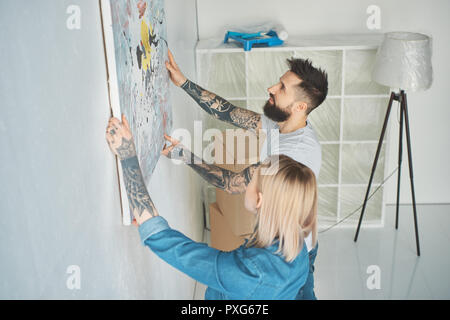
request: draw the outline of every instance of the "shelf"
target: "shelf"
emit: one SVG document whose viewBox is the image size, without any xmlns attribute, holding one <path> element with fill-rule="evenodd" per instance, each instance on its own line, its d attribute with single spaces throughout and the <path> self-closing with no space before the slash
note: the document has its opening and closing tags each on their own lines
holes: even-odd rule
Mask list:
<svg viewBox="0 0 450 320">
<path fill-rule="evenodd" d="M 246 53 L 237 43 L 222 44 L 222 39 L 202 40 L 197 43 L 197 73 L 199 77 L 199 83 L 209 90 L 220 95 L 236 105 L 262 114 L 264 106 L 269 97 L 267 89 L 279 82 L 279 78 L 288 70 L 287 58 L 311 59 L 313 66 L 327 70 L 329 82 L 328 98 L 308 116 L 321 144 L 322 150 L 322 164 L 318 180 L 318 219 L 320 228 L 334 224 L 362 205 L 364 198 L 390 94 L 390 89 L 371 81 L 371 73 L 378 47 L 383 38 L 382 34 L 359 35 L 333 35 L 290 37 L 286 43 L 277 47 L 254 48 Z M 382 226 L 384 222 L 384 196 L 385 188 L 381 187 L 377 194 L 369 201 L 363 223 L 363 227 L 375 227 Z M 386 177 L 386 155 L 389 129 L 385 135 L 372 187 L 372 191 L 379 187 Z M 207 126 L 221 129 L 234 128 L 207 115 Z M 352 217 L 337 226 L 342 227 L 355 226 L 360 215 L 356 212 Z"/>
<path fill-rule="evenodd" d="M 280 46 L 272 47 L 254 48 L 248 52 L 265 51 L 290 51 L 302 49 L 303 50 L 307 49 L 319 51 L 324 50 L 333 50 L 350 49 L 354 50 L 372 48 L 377 48 L 381 43 L 383 39 L 383 34 L 349 34 L 341 35 L 337 34 L 333 35 L 316 35 L 290 36 L 286 42 Z M 201 40 L 197 43 L 196 50 L 199 53 L 212 52 L 210 53 L 225 52 L 244 52 L 241 44 L 231 41 L 227 43 L 223 43 L 223 38 L 215 38 L 213 39 L 209 39 Z"/>
</svg>

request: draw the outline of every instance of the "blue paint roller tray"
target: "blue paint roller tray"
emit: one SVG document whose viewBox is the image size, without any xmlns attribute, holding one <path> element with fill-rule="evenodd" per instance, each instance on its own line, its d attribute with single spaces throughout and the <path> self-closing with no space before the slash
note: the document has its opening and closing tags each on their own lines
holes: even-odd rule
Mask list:
<svg viewBox="0 0 450 320">
<path fill-rule="evenodd" d="M 244 51 L 250 51 L 253 46 L 261 47 L 262 46 L 275 46 L 283 44 L 283 40 L 279 39 L 276 32 L 272 30 L 268 31 L 270 32 L 264 33 L 260 32 L 256 33 L 244 33 L 228 31 L 225 36 L 224 43 L 228 43 L 229 39 L 232 39 L 239 42 L 243 44 Z"/>
</svg>

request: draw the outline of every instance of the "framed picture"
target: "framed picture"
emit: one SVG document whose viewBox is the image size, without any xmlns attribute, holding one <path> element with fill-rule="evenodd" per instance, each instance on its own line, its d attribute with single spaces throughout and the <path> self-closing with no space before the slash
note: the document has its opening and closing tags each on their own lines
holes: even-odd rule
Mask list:
<svg viewBox="0 0 450 320">
<path fill-rule="evenodd" d="M 137 151 L 139 161 L 146 185 L 148 185 L 164 144 L 164 133 L 170 133 L 172 126 L 172 117 L 169 93 L 169 76 L 165 66 L 168 51 L 164 4 L 164 0 L 100 0 L 102 20 L 111 109 L 114 116 L 120 119 L 121 114 L 125 114 L 131 127 Z M 118 161 L 118 171 L 121 197 L 123 224 L 127 225 L 131 224 L 132 216 L 130 212 L 125 187 L 123 183 L 120 161 Z"/>
</svg>

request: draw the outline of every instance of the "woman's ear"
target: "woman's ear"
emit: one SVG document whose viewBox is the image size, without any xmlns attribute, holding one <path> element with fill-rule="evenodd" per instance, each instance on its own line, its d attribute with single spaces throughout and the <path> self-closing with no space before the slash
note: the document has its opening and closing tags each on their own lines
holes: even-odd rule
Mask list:
<svg viewBox="0 0 450 320">
<path fill-rule="evenodd" d="M 257 198 L 256 209 L 259 209 L 261 207 L 263 199 L 263 196 L 261 192 L 258 192 L 257 194 Z"/>
</svg>

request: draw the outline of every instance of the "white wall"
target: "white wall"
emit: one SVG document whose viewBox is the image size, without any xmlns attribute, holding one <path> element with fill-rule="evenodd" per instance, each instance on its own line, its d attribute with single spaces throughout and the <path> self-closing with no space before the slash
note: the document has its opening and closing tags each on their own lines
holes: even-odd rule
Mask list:
<svg viewBox="0 0 450 320">
<path fill-rule="evenodd" d="M 447 122 L 450 118 L 449 100 L 448 95 L 450 67 L 448 60 L 450 53 L 449 37 L 450 23 L 448 16 L 450 9 L 450 0 L 398 0 L 394 1 L 386 0 L 318 0 L 314 1 L 298 0 L 242 0 L 198 0 L 199 30 L 200 39 L 215 37 L 223 38 L 227 26 L 255 24 L 269 20 L 282 22 L 291 35 L 362 33 L 381 33 L 398 30 L 424 33 L 433 37 L 433 51 L 434 83 L 428 91 L 416 93 L 408 93 L 408 100 L 416 197 L 417 203 L 450 203 L 450 141 L 450 127 Z M 391 135 L 388 164 L 390 173 L 397 165 L 398 125 L 395 108 L 390 119 Z M 406 148 L 406 142 L 404 142 L 401 193 L 401 203 L 411 203 Z M 366 12 L 368 5 L 378 5 L 381 10 L 381 30 L 367 30 L 366 21 L 369 16 Z M 387 184 L 387 203 L 396 203 L 396 173 Z"/>
<path fill-rule="evenodd" d="M 98 1 L 86 0 L 72 1 L 46 0 L 23 2 L 2 0 L 0 4 L 0 41 L 2 45 L 0 52 L 0 149 L 0 298 L 83 298 L 106 298 L 189 299 L 193 297 L 194 281 L 166 264 L 141 245 L 136 227 L 121 226 L 118 188 L 115 163 L 104 136 L 109 114 L 105 64 Z M 187 166 L 176 166 L 164 158 L 159 161 L 149 187 L 151 195 L 161 215 L 167 218 L 171 226 L 180 230 L 197 241 L 201 240 L 203 224 L 198 177 Z M 167 0 L 166 7 L 169 43 L 187 74 L 194 74 L 194 46 L 197 39 L 195 1 L 183 1 Z M 190 127 L 197 113 L 187 104 L 188 98 L 172 87 L 174 127 Z M 81 7 L 81 30 L 70 31 L 66 27 L 66 7 L 75 3 Z M 66 288 L 66 267 L 77 264 L 81 269 L 81 289 L 72 291 Z"/>
</svg>

